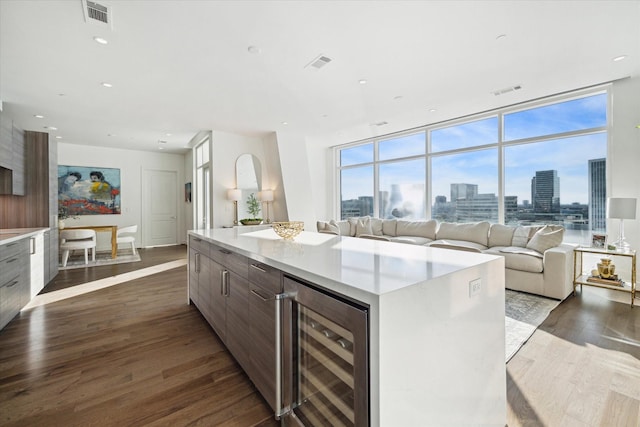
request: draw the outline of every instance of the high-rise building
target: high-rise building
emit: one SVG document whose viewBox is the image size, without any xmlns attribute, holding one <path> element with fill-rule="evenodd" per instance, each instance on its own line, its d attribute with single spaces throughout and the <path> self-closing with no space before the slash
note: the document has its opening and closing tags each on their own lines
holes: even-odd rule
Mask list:
<svg viewBox="0 0 640 427">
<path fill-rule="evenodd" d="M 606 225 L 606 158 L 592 159 L 588 161 L 588 210 L 590 229 L 594 231 L 606 231 Z"/>
<path fill-rule="evenodd" d="M 532 178 L 531 193 L 531 198 L 533 202 L 533 208 L 535 213 L 545 214 L 554 213 L 560 213 L 560 180 L 557 174 L 557 170 L 547 170 L 545 171 L 536 171 L 536 175 Z"/>
<path fill-rule="evenodd" d="M 478 193 L 478 184 L 454 183 L 450 184 L 451 198 L 451 202 L 454 202 L 459 199 L 471 199 L 475 197 Z"/>
</svg>

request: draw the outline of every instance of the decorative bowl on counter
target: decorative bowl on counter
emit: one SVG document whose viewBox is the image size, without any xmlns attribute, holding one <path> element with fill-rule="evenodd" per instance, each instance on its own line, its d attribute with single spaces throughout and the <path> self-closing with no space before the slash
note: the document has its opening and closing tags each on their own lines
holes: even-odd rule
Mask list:
<svg viewBox="0 0 640 427">
<path fill-rule="evenodd" d="M 273 222 L 272 225 L 274 230 L 277 235 L 287 240 L 293 240 L 304 228 L 304 221 L 290 221 L 288 222 Z"/>
</svg>

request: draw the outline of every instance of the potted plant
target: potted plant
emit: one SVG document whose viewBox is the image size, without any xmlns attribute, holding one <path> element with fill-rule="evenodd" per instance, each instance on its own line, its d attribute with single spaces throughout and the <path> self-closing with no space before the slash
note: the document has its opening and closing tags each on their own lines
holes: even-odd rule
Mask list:
<svg viewBox="0 0 640 427">
<path fill-rule="evenodd" d="M 257 217 L 261 213 L 260 203 L 256 198 L 254 193 L 251 193 L 248 197 L 246 202 L 248 211 L 252 217 L 250 218 L 241 219 L 240 222 L 244 225 L 258 225 L 262 223 L 262 218 Z"/>
<path fill-rule="evenodd" d="M 79 217 L 74 215 L 70 215 L 69 212 L 68 207 L 64 205 L 59 205 L 58 210 L 58 228 L 60 229 L 64 229 L 65 227 L 65 220 L 68 218 L 76 219 Z"/>
</svg>

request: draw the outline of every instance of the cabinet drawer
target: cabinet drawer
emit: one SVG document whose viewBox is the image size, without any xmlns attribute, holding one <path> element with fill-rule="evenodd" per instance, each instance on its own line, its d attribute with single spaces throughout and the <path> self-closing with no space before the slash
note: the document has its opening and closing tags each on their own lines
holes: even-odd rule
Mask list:
<svg viewBox="0 0 640 427">
<path fill-rule="evenodd" d="M 18 256 L 21 252 L 23 248 L 27 248 L 28 242 L 21 240 L 19 240 L 14 242 L 2 245 L 0 245 L 0 261 L 11 257 Z"/>
<path fill-rule="evenodd" d="M 16 254 L 8 258 L 3 259 L 0 263 L 0 286 L 4 285 L 12 279 L 20 274 L 21 270 L 20 254 Z"/>
<path fill-rule="evenodd" d="M 210 254 L 211 259 L 215 260 L 226 268 L 234 272 L 245 279 L 248 278 L 248 258 L 244 256 L 223 248 L 215 245 L 211 245 Z"/>
<path fill-rule="evenodd" d="M 194 250 L 208 257 L 209 256 L 210 248 L 211 244 L 208 242 L 200 238 L 193 236 L 189 236 L 189 247 Z"/>
<path fill-rule="evenodd" d="M 281 276 L 281 271 L 269 266 L 256 261 L 250 260 L 249 265 L 249 280 L 254 283 L 258 284 L 274 293 L 280 293 L 282 289 Z"/>
</svg>

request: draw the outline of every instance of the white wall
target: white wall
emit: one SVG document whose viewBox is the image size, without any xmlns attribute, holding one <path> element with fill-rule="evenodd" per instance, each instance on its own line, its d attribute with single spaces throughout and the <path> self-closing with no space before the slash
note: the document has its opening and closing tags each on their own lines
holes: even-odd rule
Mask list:
<svg viewBox="0 0 640 427">
<path fill-rule="evenodd" d="M 610 141 L 608 157 L 608 197 L 634 197 L 638 199 L 638 210 L 636 214 L 636 220 L 625 220 L 625 235 L 632 247 L 640 251 L 640 187 L 637 183 L 640 183 L 640 130 L 636 126 L 640 126 L 640 75 L 632 78 L 619 81 L 614 83 L 612 93 L 612 122 L 613 128 L 610 134 Z M 615 240 L 618 234 L 619 224 L 618 220 L 608 220 L 607 227 L 609 238 Z"/>
<path fill-rule="evenodd" d="M 186 243 L 185 210 L 180 207 L 184 204 L 184 182 L 179 180 L 185 176 L 185 156 L 178 154 L 170 154 L 79 145 L 74 144 L 58 143 L 58 165 L 114 168 L 121 169 L 121 215 L 95 215 L 81 216 L 77 219 L 68 219 L 64 222 L 69 226 L 94 225 L 115 225 L 122 227 L 135 224 L 139 225 L 136 243 L 137 247 L 143 247 L 144 240 L 141 233 L 142 213 L 142 170 L 149 169 L 175 171 L 179 181 L 175 189 L 180 206 L 177 210 L 178 215 L 177 228 L 178 243 Z M 98 250 L 110 250 L 110 236 L 106 233 L 98 233 Z"/>
<path fill-rule="evenodd" d="M 212 153 L 212 195 L 213 213 L 212 224 L 213 228 L 219 228 L 225 226 L 232 226 L 234 217 L 233 208 L 234 204 L 226 199 L 227 189 L 236 188 L 236 161 L 239 156 L 246 153 L 252 154 L 260 160 L 262 168 L 262 177 L 263 189 L 274 189 L 274 201 L 270 210 L 271 219 L 275 221 L 283 220 L 286 212 L 282 212 L 283 199 L 281 191 L 282 183 L 279 160 L 273 153 L 275 149 L 275 143 L 272 137 L 252 137 L 214 131 L 212 135 L 213 148 Z"/>
</svg>

